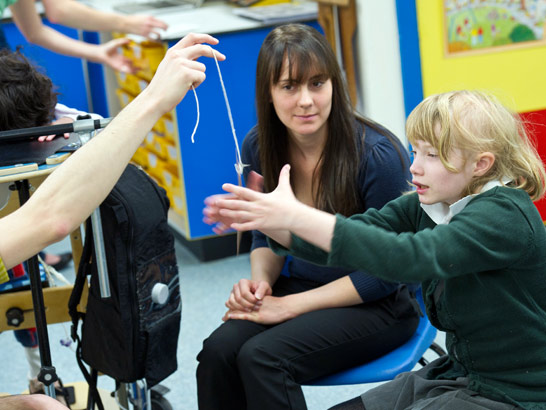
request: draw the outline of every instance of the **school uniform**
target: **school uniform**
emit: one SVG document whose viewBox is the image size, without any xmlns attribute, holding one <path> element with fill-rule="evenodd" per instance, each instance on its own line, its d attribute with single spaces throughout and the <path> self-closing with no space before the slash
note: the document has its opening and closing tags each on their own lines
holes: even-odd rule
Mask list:
<svg viewBox="0 0 546 410">
<path fill-rule="evenodd" d="M 450 383 L 463 380 L 470 397 L 482 397 L 498 403 L 529 409 L 546 409 L 546 232 L 539 213 L 526 192 L 490 182 L 481 193 L 464 198 L 450 207 L 440 204 L 429 206 L 419 204 L 418 194 L 409 194 L 392 201 L 380 210 L 374 210 L 348 218 L 337 216 L 330 252 L 325 252 L 293 235 L 290 254 L 321 264 L 368 270 L 371 274 L 386 280 L 421 281 L 427 313 L 432 324 L 446 333 L 447 357 L 432 363 L 418 374 L 422 379 Z M 415 393 L 411 389 L 398 392 L 388 383 L 379 387 L 381 394 L 373 390 L 362 396 L 366 409 L 407 408 L 393 406 L 393 402 L 416 402 L 425 399 L 430 390 L 408 398 Z M 282 255 L 288 252 L 277 244 L 271 244 Z M 412 383 L 411 376 L 404 375 L 406 387 Z M 378 397 L 391 399 L 383 403 L 378 402 Z"/>
</svg>

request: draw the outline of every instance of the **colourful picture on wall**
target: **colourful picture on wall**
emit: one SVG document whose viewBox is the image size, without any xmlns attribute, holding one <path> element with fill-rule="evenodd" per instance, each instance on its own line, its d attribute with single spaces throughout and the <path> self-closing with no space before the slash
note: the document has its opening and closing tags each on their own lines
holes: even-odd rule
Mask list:
<svg viewBox="0 0 546 410">
<path fill-rule="evenodd" d="M 446 50 L 448 54 L 461 53 L 472 51 L 496 51 L 498 47 L 515 46 L 541 45 L 546 44 L 544 25 L 546 18 L 546 0 L 443 0 L 446 26 Z"/>
</svg>

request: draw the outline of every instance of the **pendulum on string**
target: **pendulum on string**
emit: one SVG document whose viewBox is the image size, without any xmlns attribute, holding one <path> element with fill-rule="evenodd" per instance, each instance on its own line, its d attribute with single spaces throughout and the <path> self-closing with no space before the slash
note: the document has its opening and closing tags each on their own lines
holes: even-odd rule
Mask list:
<svg viewBox="0 0 546 410">
<path fill-rule="evenodd" d="M 222 76 L 216 55 L 213 49 L 211 49 L 216 64 L 227 110 L 235 146 L 236 163 L 234 164 L 238 180 L 238 185 L 242 187 L 242 176 L 244 167 L 248 165 L 242 163 L 240 151 L 235 129 L 230 107 Z M 199 103 L 195 89 L 192 84 L 192 89 L 195 97 L 197 109 L 197 118 L 195 126 L 191 136 L 192 143 L 194 143 L 194 138 L 199 122 L 200 114 L 199 107 Z M 242 236 L 241 232 L 237 232 L 237 256 L 240 250 L 241 236 Z"/>
</svg>

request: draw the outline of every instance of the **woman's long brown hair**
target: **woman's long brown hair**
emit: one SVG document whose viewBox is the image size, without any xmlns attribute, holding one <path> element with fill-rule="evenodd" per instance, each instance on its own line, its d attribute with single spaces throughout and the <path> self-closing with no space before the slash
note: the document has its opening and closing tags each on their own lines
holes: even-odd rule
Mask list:
<svg viewBox="0 0 546 410">
<path fill-rule="evenodd" d="M 317 208 L 332 213 L 336 212 L 348 215 L 361 210 L 357 180 L 360 155 L 358 142 L 355 138 L 355 116 L 340 69 L 333 51 L 324 37 L 312 27 L 301 24 L 288 24 L 276 28 L 270 32 L 264 41 L 258 57 L 256 79 L 256 97 L 261 168 L 264 178 L 264 188 L 267 192 L 276 188 L 279 173 L 283 165 L 289 161 L 288 152 L 288 133 L 286 127 L 278 118 L 271 100 L 271 86 L 279 81 L 285 58 L 289 63 L 290 80 L 300 84 L 308 78 L 312 66 L 313 72 L 323 75 L 332 81 L 332 109 L 328 121 L 328 136 L 320 159 L 314 171 L 312 192 L 315 193 L 314 203 Z"/>
</svg>

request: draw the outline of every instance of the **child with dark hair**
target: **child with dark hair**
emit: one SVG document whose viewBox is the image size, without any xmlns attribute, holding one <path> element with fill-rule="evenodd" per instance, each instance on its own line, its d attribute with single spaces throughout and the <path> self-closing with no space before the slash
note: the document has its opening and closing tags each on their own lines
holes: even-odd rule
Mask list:
<svg viewBox="0 0 546 410">
<path fill-rule="evenodd" d="M 190 89 L 198 87 L 205 79 L 206 65 L 196 60 L 203 56 L 223 61 L 225 56 L 208 45 L 218 44 L 218 40 L 209 35 L 190 33 L 168 50 L 147 88 L 116 116 L 105 129 L 80 148 L 61 164 L 47 177 L 23 206 L 0 219 L 0 232 L 10 234 L 0 235 L 0 284 L 5 280 L 4 268 L 10 269 L 34 255 L 45 247 L 60 240 L 77 228 L 108 195 L 147 134 L 160 117 L 174 108 Z M 0 408 L 23 408 L 52 409 L 52 398 L 26 395 L 0 398 Z"/>
<path fill-rule="evenodd" d="M 0 51 L 0 115 L 0 131 L 40 126 L 52 123 L 74 121 L 78 115 L 87 114 L 57 103 L 57 97 L 51 79 L 42 73 L 20 52 L 12 52 L 5 49 Z M 29 365 L 28 377 L 29 383 L 29 392 L 34 393 L 43 392 L 43 385 L 36 379 L 40 369 L 40 359 L 36 332 L 35 328 L 14 330 L 14 335 L 24 348 L 26 358 Z M 69 252 L 58 255 L 56 254 L 40 252 L 41 257 L 45 263 L 57 270 L 65 268 L 72 259 L 72 254 Z M 62 403 L 66 404 L 63 395 L 62 382 L 56 384 L 57 396 Z M 95 114 L 91 114 L 93 118 L 102 118 Z M 13 271 L 9 271 L 9 276 L 14 277 Z M 24 271 L 24 267 L 20 264 L 20 268 Z"/>
<path fill-rule="evenodd" d="M 57 96 L 53 89 L 53 85 L 51 79 L 34 67 L 22 53 L 5 49 L 0 51 L 0 82 L 2 86 L 0 90 L 0 131 L 46 125 L 53 120 L 55 107 L 57 103 Z"/>
</svg>

